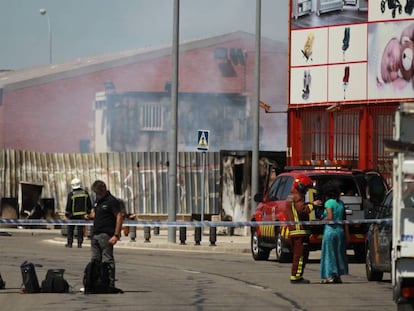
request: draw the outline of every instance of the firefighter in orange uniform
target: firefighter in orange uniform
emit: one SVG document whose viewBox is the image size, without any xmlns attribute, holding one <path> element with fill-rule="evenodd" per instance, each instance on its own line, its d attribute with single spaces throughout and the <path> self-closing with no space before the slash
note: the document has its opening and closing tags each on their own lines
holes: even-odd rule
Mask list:
<svg viewBox="0 0 414 311">
<path fill-rule="evenodd" d="M 290 280 L 292 284 L 307 284 L 311 282 L 303 277 L 304 269 L 308 259 L 309 253 L 309 238 L 310 232 L 301 224 L 293 224 L 288 226 L 289 232 L 289 237 L 293 254 L 292 266 Z M 313 209 L 313 205 L 305 202 L 305 197 L 306 193 L 313 185 L 312 179 L 305 175 L 300 175 L 295 178 L 291 191 L 292 201 L 287 209 L 287 218 L 292 221 L 309 221 L 309 215 Z M 319 200 L 314 202 L 314 204 L 320 204 Z"/>
</svg>

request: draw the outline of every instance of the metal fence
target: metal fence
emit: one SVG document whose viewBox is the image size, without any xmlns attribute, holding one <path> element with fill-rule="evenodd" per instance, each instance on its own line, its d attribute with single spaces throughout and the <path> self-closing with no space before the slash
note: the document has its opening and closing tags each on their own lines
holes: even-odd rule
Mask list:
<svg viewBox="0 0 414 311">
<path fill-rule="evenodd" d="M 65 209 L 67 194 L 70 189 L 70 182 L 72 178 L 77 177 L 81 179 L 83 187 L 89 191 L 91 185 L 97 178 L 106 182 L 112 194 L 124 200 L 128 213 L 147 215 L 159 215 L 168 213 L 168 171 L 169 167 L 168 153 L 164 152 L 89 153 L 76 154 L 58 153 L 46 153 L 6 149 L 0 151 L 0 198 L 17 198 L 21 202 L 21 188 L 22 183 L 42 186 L 41 198 L 54 198 L 54 206 L 56 213 L 63 215 Z M 200 214 L 201 210 L 202 162 L 202 155 L 198 152 L 179 152 L 178 156 L 177 179 L 177 214 Z M 206 193 L 205 214 L 219 214 L 220 182 L 220 152 L 207 152 L 205 181 Z"/>
<path fill-rule="evenodd" d="M 302 134 L 301 147 L 302 153 L 300 157 L 304 160 L 324 160 L 329 159 L 345 161 L 353 167 L 372 168 L 380 171 L 391 186 L 392 166 L 392 156 L 385 150 L 384 143 L 384 139 L 392 139 L 394 114 L 399 105 L 390 103 L 389 105 L 374 105 L 366 109 L 358 105 L 346 105 L 341 109 L 333 111 L 327 111 L 325 107 L 313 107 L 309 109 L 304 109 L 301 114 L 302 130 Z"/>
</svg>

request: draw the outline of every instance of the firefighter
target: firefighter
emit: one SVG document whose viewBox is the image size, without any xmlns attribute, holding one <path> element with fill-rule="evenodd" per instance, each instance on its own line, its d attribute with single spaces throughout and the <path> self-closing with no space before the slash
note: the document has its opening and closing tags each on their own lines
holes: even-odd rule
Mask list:
<svg viewBox="0 0 414 311">
<path fill-rule="evenodd" d="M 81 188 L 81 182 L 79 178 L 74 178 L 71 182 L 72 191 L 68 193 L 66 208 L 66 218 L 73 220 L 79 220 L 86 219 L 85 217 L 90 214 L 92 209 L 92 205 L 90 197 L 88 192 Z M 67 243 L 65 246 L 72 249 L 74 231 L 75 225 L 69 225 L 67 232 Z M 84 233 L 83 232 L 84 226 L 77 225 L 77 234 L 78 248 L 82 247 Z"/>
<path fill-rule="evenodd" d="M 293 254 L 290 281 L 293 284 L 307 284 L 311 282 L 303 277 L 304 269 L 308 259 L 309 253 L 309 238 L 310 232 L 301 224 L 288 225 L 289 233 L 289 238 L 291 245 Z M 313 181 L 308 176 L 302 175 L 298 175 L 295 179 L 292 188 L 291 194 L 292 202 L 288 202 L 289 205 L 287 209 L 287 218 L 292 221 L 309 221 L 309 215 L 313 209 L 313 205 L 311 204 L 305 203 L 305 197 L 306 193 L 313 185 Z M 312 203 L 316 204 L 320 204 L 319 200 Z"/>
</svg>

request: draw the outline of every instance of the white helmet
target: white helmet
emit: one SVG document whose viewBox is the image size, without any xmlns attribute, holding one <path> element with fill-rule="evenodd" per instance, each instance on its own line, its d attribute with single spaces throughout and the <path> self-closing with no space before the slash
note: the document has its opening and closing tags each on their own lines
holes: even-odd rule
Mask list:
<svg viewBox="0 0 414 311">
<path fill-rule="evenodd" d="M 81 186 L 81 182 L 79 178 L 74 178 L 73 180 L 72 178 L 71 185 L 71 186 L 73 190 L 76 189 L 80 188 Z"/>
</svg>

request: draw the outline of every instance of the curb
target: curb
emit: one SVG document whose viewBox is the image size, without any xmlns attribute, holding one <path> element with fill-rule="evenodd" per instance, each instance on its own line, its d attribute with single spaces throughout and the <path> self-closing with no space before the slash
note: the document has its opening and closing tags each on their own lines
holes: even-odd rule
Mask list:
<svg viewBox="0 0 414 311">
<path fill-rule="evenodd" d="M 168 241 L 168 237 L 167 230 L 161 230 L 159 235 L 155 235 L 151 234 L 149 241 L 145 241 L 144 232 L 138 231 L 134 242 L 129 236 L 122 236 L 120 241 L 116 245 L 117 248 L 132 249 L 142 249 L 163 250 L 176 251 L 199 252 L 233 253 L 244 254 L 250 254 L 250 236 L 242 235 L 232 235 L 232 236 L 220 234 L 216 235 L 216 241 L 215 245 L 210 245 L 209 235 L 205 233 L 201 237 L 200 245 L 196 245 L 194 238 L 194 233 L 187 234 L 186 244 L 181 244 L 178 232 L 176 238 L 177 243 L 172 243 Z M 15 234 L 19 234 L 42 237 L 45 241 L 56 244 L 65 245 L 67 241 L 65 236 L 63 236 L 60 229 L 29 229 L 7 228 L 0 228 L 0 235 L 7 235 L 12 236 Z M 89 238 L 85 237 L 84 248 L 90 247 Z"/>
<path fill-rule="evenodd" d="M 143 238 L 132 241 L 128 237 L 124 236 L 115 246 L 116 248 L 135 249 L 169 250 L 180 251 L 204 252 L 227 253 L 250 254 L 250 237 L 237 237 L 234 239 L 230 240 L 231 237 L 224 241 L 219 241 L 219 237 L 215 245 L 210 245 L 209 240 L 201 240 L 200 245 L 197 245 L 193 242 L 188 242 L 185 244 L 181 244 L 179 240 L 178 243 L 174 243 L 168 242 L 167 236 L 160 236 L 147 242 Z M 50 242 L 65 245 L 66 241 L 65 237 L 57 237 L 47 240 Z M 85 239 L 83 247 L 90 247 L 89 239 Z"/>
</svg>

